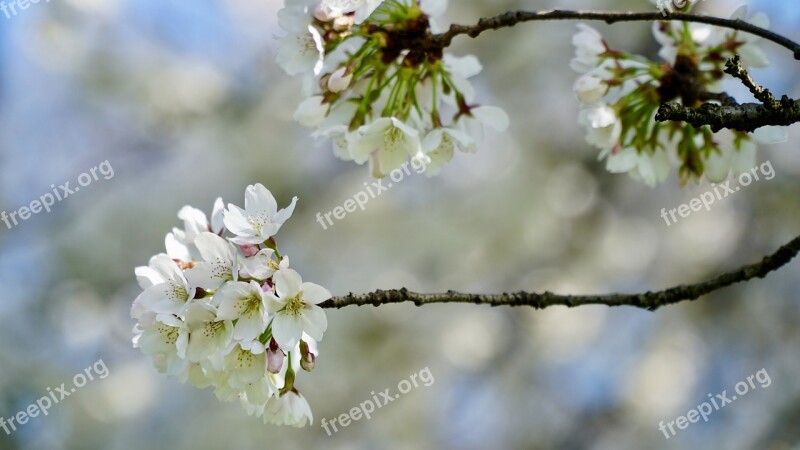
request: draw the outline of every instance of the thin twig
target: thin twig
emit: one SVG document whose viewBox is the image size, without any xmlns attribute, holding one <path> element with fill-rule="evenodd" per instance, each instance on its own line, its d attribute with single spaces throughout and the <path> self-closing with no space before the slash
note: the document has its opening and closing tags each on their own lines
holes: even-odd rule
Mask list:
<svg viewBox="0 0 800 450">
<path fill-rule="evenodd" d="M 769 90 L 757 84 L 742 64 L 738 54 L 726 62 L 724 72 L 740 80 L 744 86 L 748 88 L 755 98 L 765 105 L 768 109 L 776 110 L 780 108 L 781 104 Z"/>
<path fill-rule="evenodd" d="M 560 295 L 548 292 L 540 293 L 523 292 L 496 294 L 471 294 L 452 291 L 435 294 L 424 294 L 412 292 L 404 288 L 396 290 L 381 290 L 365 294 L 352 294 L 336 297 L 319 305 L 324 308 L 341 308 L 352 305 L 361 306 L 370 305 L 377 306 L 394 303 L 412 302 L 418 306 L 439 303 L 466 303 L 496 306 L 527 306 L 539 309 L 555 305 L 562 305 L 572 307 L 594 304 L 613 306 L 631 306 L 651 310 L 688 300 L 695 300 L 702 296 L 731 285 L 757 278 L 762 278 L 790 262 L 800 251 L 800 236 L 778 249 L 775 253 L 765 257 L 758 263 L 748 265 L 696 284 L 675 286 L 664 290 L 639 294 L 580 295 Z"/>
<path fill-rule="evenodd" d="M 676 12 L 665 15 L 659 12 L 633 12 L 589 11 L 548 10 L 546 11 L 510 11 L 493 17 L 480 19 L 476 25 L 452 25 L 448 31 L 432 37 L 440 46 L 445 47 L 449 46 L 453 38 L 459 35 L 467 35 L 474 38 L 485 31 L 511 27 L 523 22 L 555 20 L 574 20 L 603 21 L 607 23 L 643 21 L 680 21 L 702 23 L 727 28 L 752 34 L 773 42 L 786 48 L 793 52 L 795 59 L 800 60 L 800 44 L 779 34 L 738 19 L 729 19 L 688 13 Z"/>
</svg>

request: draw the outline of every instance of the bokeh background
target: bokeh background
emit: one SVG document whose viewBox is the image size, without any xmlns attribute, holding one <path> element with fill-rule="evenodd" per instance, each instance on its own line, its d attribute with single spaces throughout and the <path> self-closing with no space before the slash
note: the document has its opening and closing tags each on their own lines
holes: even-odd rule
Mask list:
<svg viewBox="0 0 800 450">
<path fill-rule="evenodd" d="M 1 449 L 488 449 L 797 449 L 800 441 L 800 297 L 800 263 L 795 262 L 766 278 L 652 313 L 630 308 L 550 308 L 542 311 L 462 305 L 363 307 L 332 311 L 316 370 L 298 381 L 315 414 L 315 425 L 301 430 L 268 426 L 244 414 L 237 403 L 220 404 L 210 390 L 200 391 L 158 374 L 146 356 L 131 347 L 130 303 L 138 292 L 132 269 L 162 249 L 164 234 L 179 223 L 175 214 L 186 203 L 208 211 L 217 196 L 241 205 L 245 186 L 259 181 L 270 187 L 282 205 L 298 194 L 298 210 L 277 237 L 302 275 L 340 294 L 401 287 L 429 292 L 451 289 L 474 292 L 551 290 L 562 293 L 635 292 L 699 280 L 758 259 L 800 233 L 797 199 L 800 194 L 800 128 L 792 126 L 790 142 L 760 149 L 759 161 L 772 161 L 776 175 L 668 228 L 658 214 L 662 207 L 673 208 L 708 189 L 707 185 L 679 187 L 676 176 L 652 190 L 623 175 L 607 174 L 576 124 L 578 105 L 570 91 L 575 75 L 568 67 L 575 22 L 541 23 L 454 41 L 452 52 L 477 54 L 486 70 L 475 80 L 482 102 L 502 106 L 513 118 L 509 133 L 491 133 L 478 155 L 461 155 L 436 178 L 413 175 L 326 231 L 314 220 L 317 212 L 327 212 L 354 195 L 370 177 L 366 168 L 336 160 L 327 146 L 317 147 L 290 116 L 301 98 L 300 84 L 275 66 L 278 0 L 56 0 L 34 4 L 9 20 L 0 14 L 0 210 L 12 211 L 107 159 L 116 176 L 96 183 L 10 230 L 0 225 L 0 416 L 9 417 L 102 357 L 111 375 L 92 383 L 9 436 L 0 431 Z M 581 8 L 653 10 L 647 0 L 548 1 L 452 0 L 447 19 L 462 24 L 511 9 Z M 334 417 L 427 366 L 436 380 L 328 438 L 318 420 Z M 657 423 L 671 420 L 764 367 L 772 381 L 666 441 Z M 796 62 L 786 50 L 764 43 L 773 65 L 752 74 L 774 91 L 800 97 Z M 657 50 L 648 24 L 596 25 L 615 47 L 653 56 Z M 792 1 L 754 0 L 746 3 L 769 14 L 776 29 L 797 40 L 800 8 Z M 700 10 L 727 17 L 742 1 L 706 0 Z M 735 84 L 730 91 L 748 99 Z"/>
</svg>

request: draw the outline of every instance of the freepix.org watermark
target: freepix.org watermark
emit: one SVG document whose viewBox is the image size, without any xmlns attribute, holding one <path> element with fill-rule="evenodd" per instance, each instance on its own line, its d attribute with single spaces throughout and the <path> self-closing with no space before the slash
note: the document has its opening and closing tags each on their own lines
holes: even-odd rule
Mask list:
<svg viewBox="0 0 800 450">
<path fill-rule="evenodd" d="M 0 9 L 5 15 L 8 20 L 15 16 L 21 11 L 27 10 L 32 4 L 38 4 L 41 0 L 13 0 L 8 2 L 4 1 L 0 1 Z M 46 3 L 50 3 L 50 0 L 42 0 Z"/>
<path fill-rule="evenodd" d="M 109 370 L 104 362 L 101 358 L 91 366 L 74 375 L 72 381 L 72 387 L 67 387 L 66 383 L 62 383 L 59 387 L 54 388 L 48 387 L 47 394 L 38 399 L 36 402 L 7 419 L 0 417 L 0 427 L 9 435 L 19 427 L 25 425 L 31 418 L 35 418 L 41 414 L 47 416 L 51 408 L 84 386 L 89 382 L 95 380 L 95 376 L 100 379 L 105 379 L 109 374 Z"/>
<path fill-rule="evenodd" d="M 416 373 L 412 374 L 408 379 L 401 380 L 396 387 L 399 393 L 392 395 L 391 388 L 388 388 L 378 394 L 374 391 L 370 391 L 371 398 L 350 409 L 349 413 L 344 413 L 335 418 L 328 420 L 322 417 L 321 425 L 326 432 L 328 436 L 339 431 L 337 424 L 343 428 L 349 426 L 352 422 L 357 421 L 364 417 L 367 420 L 371 419 L 372 414 L 375 410 L 399 399 L 401 395 L 409 393 L 412 389 L 420 386 L 429 387 L 435 382 L 434 378 L 429 368 L 425 368 Z"/>
<path fill-rule="evenodd" d="M 656 5 L 659 10 L 665 18 L 669 14 L 674 12 L 674 8 L 680 10 L 689 5 L 694 5 L 702 0 L 657 0 Z"/>
<path fill-rule="evenodd" d="M 390 182 L 385 178 L 377 180 L 371 183 L 364 182 L 365 190 L 360 191 L 340 205 L 325 213 L 318 212 L 316 215 L 317 222 L 326 230 L 334 225 L 333 219 L 339 220 L 343 220 L 348 213 L 355 212 L 357 208 L 364 211 L 369 201 L 376 198 L 394 186 L 394 183 L 399 183 L 407 176 L 411 174 L 413 168 L 415 173 L 419 174 L 425 171 L 427 164 L 423 158 L 413 158 L 409 161 L 407 161 L 400 167 L 390 172 L 389 176 Z"/>
<path fill-rule="evenodd" d="M 695 408 L 688 411 L 686 415 L 679 416 L 675 419 L 665 423 L 664 421 L 659 422 L 658 428 L 664 435 L 666 439 L 676 435 L 681 430 L 688 428 L 690 424 L 697 423 L 702 418 L 704 422 L 708 422 L 709 416 L 727 405 L 732 403 L 757 387 L 756 380 L 761 388 L 765 388 L 771 386 L 771 379 L 765 368 L 763 368 L 754 374 L 749 375 L 746 379 L 737 383 L 734 387 L 735 394 L 728 394 L 727 389 L 716 395 L 708 394 L 709 401 L 702 402 Z"/>
<path fill-rule="evenodd" d="M 737 178 L 738 182 L 738 186 L 732 184 L 734 180 L 730 180 L 719 184 L 712 184 L 713 189 L 705 192 L 697 197 L 693 198 L 686 204 L 682 204 L 675 208 L 669 210 L 662 208 L 660 215 L 669 226 L 677 221 L 703 209 L 710 211 L 711 207 L 715 202 L 727 197 L 730 195 L 740 191 L 742 187 L 747 187 L 755 181 L 759 181 L 763 178 L 765 180 L 772 180 L 775 176 L 775 172 L 769 160 L 758 166 L 753 168 L 748 172 L 742 172 Z"/>
<path fill-rule="evenodd" d="M 30 202 L 30 204 L 8 212 L 4 211 L 0 212 L 0 220 L 10 229 L 18 225 L 20 221 L 26 221 L 33 215 L 44 211 L 49 213 L 56 201 L 60 202 L 80 191 L 82 187 L 86 187 L 99 180 L 101 174 L 104 180 L 108 180 L 114 177 L 114 170 L 109 161 L 107 160 L 81 174 L 77 178 L 77 186 L 71 186 L 72 181 L 68 181 L 58 186 L 51 184 L 52 192 L 48 192 L 42 195 L 37 199 Z"/>
</svg>

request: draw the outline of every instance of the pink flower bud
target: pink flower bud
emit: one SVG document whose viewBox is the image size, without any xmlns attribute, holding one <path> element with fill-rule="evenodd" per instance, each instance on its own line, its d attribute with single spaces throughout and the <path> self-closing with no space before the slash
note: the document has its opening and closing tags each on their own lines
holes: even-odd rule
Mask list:
<svg viewBox="0 0 800 450">
<path fill-rule="evenodd" d="M 353 75 L 347 73 L 347 68 L 343 67 L 337 70 L 332 74 L 328 80 L 328 89 L 332 92 L 337 93 L 342 91 L 348 88 L 352 80 Z"/>
<path fill-rule="evenodd" d="M 281 370 L 284 362 L 285 356 L 283 352 L 279 347 L 276 341 L 273 338 L 270 342 L 269 348 L 266 353 L 267 359 L 267 370 L 271 373 L 278 374 Z"/>
</svg>

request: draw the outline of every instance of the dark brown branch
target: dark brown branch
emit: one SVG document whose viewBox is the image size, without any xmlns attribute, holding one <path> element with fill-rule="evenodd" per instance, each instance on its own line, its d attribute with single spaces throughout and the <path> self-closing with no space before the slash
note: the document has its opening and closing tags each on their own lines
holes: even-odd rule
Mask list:
<svg viewBox="0 0 800 450">
<path fill-rule="evenodd" d="M 779 100 L 767 89 L 757 84 L 743 66 L 738 55 L 726 62 L 725 72 L 740 80 L 761 103 L 738 104 L 725 93 L 713 94 L 708 92 L 701 100 L 713 100 L 720 101 L 722 105 L 706 103 L 697 108 L 691 108 L 675 102 L 666 103 L 661 105 L 655 117 L 656 121 L 684 121 L 697 128 L 708 124 L 715 133 L 724 128 L 747 132 L 751 132 L 765 126 L 787 126 L 800 121 L 800 101 L 794 100 L 784 96 Z"/>
<path fill-rule="evenodd" d="M 452 25 L 449 30 L 433 37 L 441 47 L 449 46 L 453 38 L 459 35 L 467 35 L 473 38 L 488 30 L 494 30 L 514 26 L 522 22 L 556 20 L 576 20 L 603 21 L 607 23 L 643 21 L 680 21 L 702 23 L 727 28 L 752 34 L 773 42 L 786 48 L 793 52 L 795 59 L 800 60 L 800 44 L 793 41 L 781 35 L 741 20 L 735 20 L 688 13 L 676 12 L 665 15 L 659 12 L 617 12 L 548 10 L 549 11 L 510 11 L 494 17 L 480 19 L 476 25 Z"/>
<path fill-rule="evenodd" d="M 759 128 L 766 126 L 788 126 L 800 121 L 800 101 L 790 101 L 778 110 L 771 110 L 762 104 L 754 103 L 748 103 L 735 106 L 723 106 L 715 104 L 707 103 L 695 109 L 689 108 L 674 102 L 662 104 L 657 113 L 655 119 L 660 122 L 669 121 L 684 121 L 697 128 L 708 124 L 714 132 L 724 129 L 729 129 L 747 132 L 752 132 Z"/>
<path fill-rule="evenodd" d="M 681 285 L 659 291 L 639 294 L 615 294 L 582 296 L 560 295 L 548 292 L 540 293 L 530 293 L 526 292 L 495 294 L 471 294 L 452 291 L 435 294 L 424 294 L 412 292 L 404 288 L 397 290 L 381 290 L 371 293 L 336 297 L 319 305 L 324 308 L 341 308 L 353 305 L 362 306 L 369 305 L 378 306 L 394 303 L 412 302 L 419 306 L 437 303 L 466 303 L 496 306 L 527 306 L 539 309 L 555 305 L 562 305 L 572 307 L 594 304 L 613 306 L 631 306 L 651 310 L 688 300 L 695 300 L 702 296 L 731 285 L 757 278 L 762 278 L 790 262 L 800 251 L 800 237 L 797 237 L 758 263 L 748 265 L 700 283 L 688 285 Z"/>
</svg>

